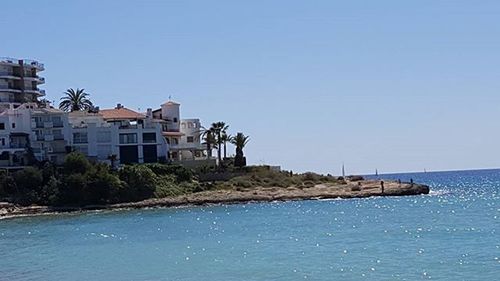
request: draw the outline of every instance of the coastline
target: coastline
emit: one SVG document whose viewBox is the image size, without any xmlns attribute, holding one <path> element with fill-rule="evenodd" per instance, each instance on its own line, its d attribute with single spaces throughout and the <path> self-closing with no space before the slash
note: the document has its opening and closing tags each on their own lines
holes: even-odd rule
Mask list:
<svg viewBox="0 0 500 281">
<path fill-rule="evenodd" d="M 105 210 L 116 210 L 175 207 L 208 205 L 217 204 L 238 204 L 256 202 L 288 201 L 307 200 L 332 199 L 338 198 L 343 199 L 392 196 L 403 196 L 428 194 L 430 190 L 428 186 L 420 184 L 400 183 L 393 181 L 386 181 L 384 185 L 384 193 L 381 192 L 380 181 L 376 180 L 364 180 L 355 182 L 348 182 L 344 184 L 319 184 L 308 188 L 286 187 L 262 187 L 232 190 L 223 189 L 206 191 L 188 194 L 174 197 L 156 198 L 148 199 L 136 202 L 123 203 L 104 205 L 93 205 L 81 207 L 61 207 L 39 206 L 20 206 L 9 203 L 0 203 L 0 220 L 20 217 L 61 214 L 62 213 L 79 213 L 88 211 Z"/>
</svg>

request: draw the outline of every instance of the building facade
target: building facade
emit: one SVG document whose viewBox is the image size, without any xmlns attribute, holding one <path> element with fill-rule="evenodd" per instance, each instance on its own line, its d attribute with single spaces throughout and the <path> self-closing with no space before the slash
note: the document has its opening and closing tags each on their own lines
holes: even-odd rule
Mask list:
<svg viewBox="0 0 500 281">
<path fill-rule="evenodd" d="M 8 58 L 2 57 L 4 58 L 0 58 L 0 112 L 6 109 L 12 109 L 16 108 L 22 104 L 28 102 L 36 102 L 41 97 L 45 96 L 45 91 L 39 88 L 39 85 L 45 83 L 45 79 L 38 74 L 45 69 L 43 64 L 33 60 Z"/>
<path fill-rule="evenodd" d="M 79 112 L 73 112 L 69 114 L 69 121 L 72 127 L 71 146 L 73 149 L 82 153 L 92 159 L 112 164 L 149 163 L 161 161 L 166 161 L 169 148 L 167 143 L 162 134 L 162 127 L 161 123 L 154 120 L 134 111 L 118 105 L 115 109 L 103 109 L 97 113 Z"/>
<path fill-rule="evenodd" d="M 207 159 L 206 154 L 206 147 L 201 144 L 201 139 L 202 127 L 199 119 L 181 119 L 180 114 L 180 104 L 172 101 L 169 101 L 161 105 L 160 109 L 155 110 L 147 113 L 152 115 L 153 119 L 158 120 L 162 122 L 162 134 L 169 145 L 170 150 L 168 154 L 168 159 L 173 162 L 190 161 L 203 160 Z"/>
<path fill-rule="evenodd" d="M 14 167 L 17 166 L 24 166 L 35 160 L 42 161 L 48 160 L 58 164 L 62 163 L 67 152 L 68 141 L 71 129 L 68 122 L 68 118 L 66 113 L 54 108 L 41 108 L 35 103 L 24 103 L 14 108 L 11 106 L 0 113 L 0 166 Z"/>
</svg>

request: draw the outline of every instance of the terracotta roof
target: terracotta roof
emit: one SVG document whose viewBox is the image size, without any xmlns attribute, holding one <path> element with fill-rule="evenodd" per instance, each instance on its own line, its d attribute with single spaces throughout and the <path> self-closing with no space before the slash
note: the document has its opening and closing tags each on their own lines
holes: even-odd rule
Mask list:
<svg viewBox="0 0 500 281">
<path fill-rule="evenodd" d="M 140 119 L 145 119 L 146 117 L 145 115 L 124 107 L 120 107 L 122 108 L 114 109 L 101 109 L 99 112 L 103 117 L 106 120 L 119 120 L 126 119 L 128 120 L 133 119 L 131 120 Z"/>
</svg>

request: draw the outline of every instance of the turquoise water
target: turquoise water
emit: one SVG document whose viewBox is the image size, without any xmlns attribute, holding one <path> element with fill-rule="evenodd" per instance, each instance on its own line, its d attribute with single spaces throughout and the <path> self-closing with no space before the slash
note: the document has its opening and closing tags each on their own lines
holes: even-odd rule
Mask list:
<svg viewBox="0 0 500 281">
<path fill-rule="evenodd" d="M 433 194 L 425 196 L 275 203 L 115 212 L 13 219 L 0 221 L 0 280 L 305 280 L 498 280 L 500 273 L 500 194 L 500 170 L 389 175 L 383 177 L 421 182 L 431 185 Z"/>
</svg>

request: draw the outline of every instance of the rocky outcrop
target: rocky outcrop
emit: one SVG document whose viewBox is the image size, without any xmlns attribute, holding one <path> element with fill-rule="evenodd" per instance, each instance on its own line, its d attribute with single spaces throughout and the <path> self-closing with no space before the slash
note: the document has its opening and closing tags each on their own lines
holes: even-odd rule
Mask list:
<svg viewBox="0 0 500 281">
<path fill-rule="evenodd" d="M 50 214 L 66 212 L 77 212 L 95 210 L 129 209 L 163 207 L 174 207 L 192 205 L 225 204 L 234 204 L 252 202 L 286 201 L 295 200 L 310 200 L 340 198 L 362 198 L 374 196 L 400 196 L 428 194 L 430 190 L 428 186 L 419 184 L 403 183 L 388 181 L 384 182 L 384 193 L 382 190 L 380 181 L 363 180 L 354 182 L 350 181 L 342 184 L 322 184 L 307 188 L 290 187 L 286 188 L 279 187 L 263 188 L 253 188 L 234 190 L 215 190 L 189 194 L 180 196 L 155 199 L 150 199 L 142 201 L 108 205 L 100 205 L 80 207 L 62 207 L 32 206 L 24 207 L 18 206 L 8 203 L 0 203 L 0 218 L 4 218 L 45 214 Z"/>
</svg>

